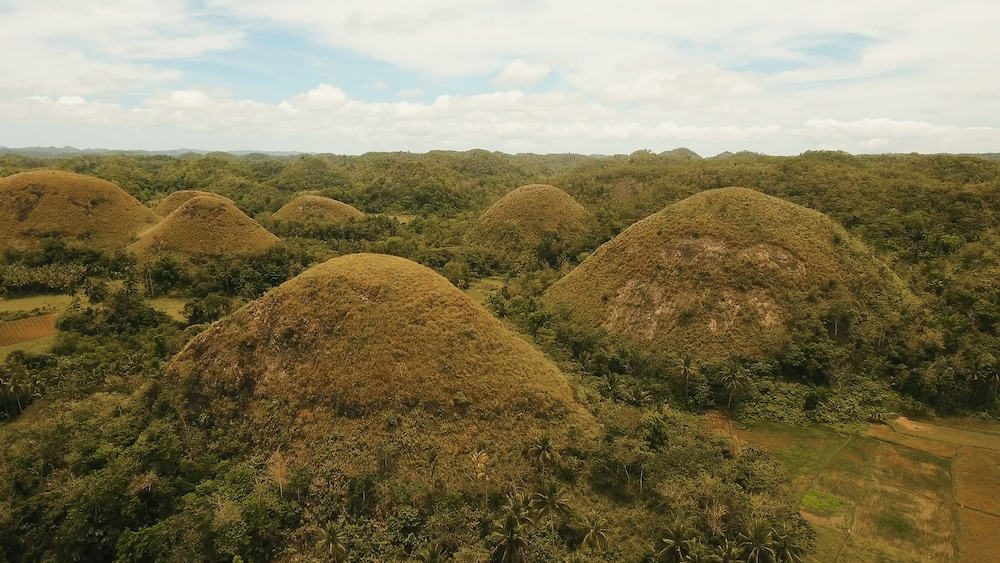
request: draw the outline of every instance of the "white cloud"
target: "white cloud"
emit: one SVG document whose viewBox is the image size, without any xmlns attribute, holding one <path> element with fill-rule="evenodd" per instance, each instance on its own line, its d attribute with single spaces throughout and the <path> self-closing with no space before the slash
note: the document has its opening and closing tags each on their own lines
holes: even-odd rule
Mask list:
<svg viewBox="0 0 1000 563">
<path fill-rule="evenodd" d="M 424 95 L 424 90 L 417 88 L 409 88 L 407 89 L 403 89 L 397 92 L 397 97 L 406 99 L 407 98 L 414 98 L 419 97 Z"/>
<path fill-rule="evenodd" d="M 534 64 L 528 63 L 520 59 L 514 59 L 492 80 L 497 84 L 503 87 L 513 87 L 529 85 L 536 83 L 549 75 L 552 69 L 548 66 L 543 64 Z"/>
<path fill-rule="evenodd" d="M 698 124 L 669 119 L 666 112 L 652 112 L 647 109 L 620 109 L 592 101 L 580 93 L 527 94 L 516 90 L 469 96 L 442 95 L 430 103 L 398 102 L 367 102 L 352 98 L 333 85 L 323 84 L 273 105 L 234 98 L 224 91 L 179 90 L 159 93 L 144 100 L 137 108 L 80 99 L 70 103 L 45 97 L 33 97 L 0 103 L 0 122 L 13 124 L 16 131 L 68 131 L 67 143 L 93 147 L 93 135 L 107 129 L 153 131 L 157 134 L 131 147 L 158 148 L 189 146 L 210 149 L 254 148 L 354 153 L 404 146 L 411 150 L 484 148 L 512 152 L 630 152 L 640 147 L 659 151 L 686 145 L 705 155 L 747 148 L 775 153 L 788 152 L 789 147 L 827 148 L 861 152 L 897 150 L 969 152 L 1000 144 L 1000 129 L 950 126 L 927 122 L 876 118 L 847 121 L 830 118 L 812 119 L 794 126 L 771 123 L 729 124 Z M 26 144 L 52 144 L 32 137 Z"/>
<path fill-rule="evenodd" d="M 0 126 L 0 145 L 63 144 L 122 146 L 123 139 L 141 146 L 255 147 L 345 151 L 484 147 L 504 150 L 628 152 L 643 146 L 659 150 L 687 144 L 704 153 L 745 148 L 776 153 L 794 153 L 817 147 L 862 151 L 995 151 L 1000 149 L 1000 74 L 994 72 L 995 30 L 1000 24 L 1000 5 L 984 0 L 850 2 L 802 5 L 798 0 L 772 0 L 764 5 L 731 0 L 709 3 L 637 0 L 625 6 L 590 0 L 575 3 L 483 1 L 473 10 L 459 0 L 361 1 L 207 0 L 196 5 L 184 0 L 99 0 L 83 3 L 64 0 L 10 0 L 0 22 Z M 213 87 L 233 87 L 220 72 L 219 83 L 191 84 L 175 60 L 233 48 L 253 39 L 241 29 L 283 32 L 391 65 L 392 88 L 384 81 L 348 83 L 343 76 L 315 75 L 317 87 L 272 103 L 275 94 L 240 90 L 240 96 Z M 844 35 L 871 38 L 856 52 L 822 42 Z M 358 98 L 357 92 L 397 92 L 398 101 L 378 104 Z M 528 94 L 517 90 L 543 81 L 549 92 Z M 398 78 L 415 75 L 425 94 Z M 107 103 L 123 95 L 141 102 Z M 308 61 L 288 61 L 305 70 Z M 478 89 L 478 95 L 449 95 Z"/>
</svg>

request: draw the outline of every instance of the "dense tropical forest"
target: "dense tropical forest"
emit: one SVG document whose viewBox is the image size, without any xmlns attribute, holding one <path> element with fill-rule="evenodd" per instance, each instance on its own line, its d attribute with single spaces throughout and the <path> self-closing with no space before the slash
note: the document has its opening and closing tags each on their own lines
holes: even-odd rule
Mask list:
<svg viewBox="0 0 1000 563">
<path fill-rule="evenodd" d="M 775 423 L 855 429 L 897 418 L 965 417 L 989 426 L 1000 413 L 1000 160 L 977 156 L 904 154 L 865 156 L 819 151 L 788 158 L 740 152 L 706 158 L 682 149 L 611 156 L 505 154 L 482 151 L 289 156 L 210 154 L 0 154 L 0 287 L 4 325 L 50 315 L 53 329 L 42 347 L 0 341 L 0 561 L 491 561 L 825 561 L 823 535 L 802 516 L 793 463 L 756 444 L 713 431 L 705 413 L 742 424 Z M 42 168 L 110 181 L 141 205 L 96 183 L 84 198 L 75 176 L 45 172 L 56 179 L 17 181 Z M 113 242 L 82 226 L 106 204 L 120 210 L 102 222 L 123 232 Z M 45 197 L 58 197 L 65 214 L 36 220 Z M 889 514 L 883 524 L 907 542 L 906 527 Z"/>
</svg>

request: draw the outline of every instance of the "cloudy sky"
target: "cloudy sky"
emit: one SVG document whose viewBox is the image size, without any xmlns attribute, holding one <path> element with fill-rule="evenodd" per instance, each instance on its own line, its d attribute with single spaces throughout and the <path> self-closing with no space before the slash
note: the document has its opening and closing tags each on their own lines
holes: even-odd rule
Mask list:
<svg viewBox="0 0 1000 563">
<path fill-rule="evenodd" d="M 704 155 L 745 149 L 774 154 L 795 154 L 815 147 L 860 152 L 1000 152 L 1000 5 L 993 0 L 736 1 L 444 0 L 371 1 L 330 0 L 0 0 L 0 145 L 170 149 L 174 148 L 288 150 L 355 154 L 375 150 L 486 149 L 513 152 L 621 153 L 646 148 L 657 152 L 684 145 Z"/>
</svg>

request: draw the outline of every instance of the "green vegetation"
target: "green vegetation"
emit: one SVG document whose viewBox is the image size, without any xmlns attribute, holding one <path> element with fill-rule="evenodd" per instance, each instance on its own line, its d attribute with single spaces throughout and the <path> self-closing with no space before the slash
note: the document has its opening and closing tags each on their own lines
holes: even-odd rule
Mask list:
<svg viewBox="0 0 1000 563">
<path fill-rule="evenodd" d="M 895 415 L 976 413 L 987 426 L 997 413 L 1000 300 L 1000 162 L 964 156 L 805 154 L 796 158 L 741 154 L 704 160 L 686 151 L 599 157 L 439 152 L 356 156 L 152 155 L 0 156 L 3 187 L 17 184 L 18 173 L 40 168 L 63 170 L 43 176 L 74 180 L 27 189 L 67 230 L 23 225 L 0 241 L 0 308 L 7 321 L 56 312 L 56 334 L 0 350 L 0 560 L 115 560 L 119 561 L 396 560 L 800 560 L 812 550 L 839 550 L 843 559 L 905 559 L 908 552 L 946 560 L 955 556 L 951 478 L 961 503 L 993 510 L 996 486 L 976 477 L 995 465 L 991 433 L 914 424 Z M 278 209 L 303 193 L 339 201 L 369 213 L 333 223 L 282 219 Z M 86 187 L 78 174 L 114 182 L 107 200 L 83 202 L 99 222 L 59 209 L 60 185 Z M 714 435 L 702 427 L 705 409 L 719 409 L 734 419 L 735 435 Z M 140 200 L 174 207 L 160 224 L 148 208 L 99 218 L 110 201 L 127 212 Z M 914 447 L 933 437 L 928 455 L 857 435 L 869 422 L 871 435 Z M 989 545 L 969 535 L 993 521 L 980 519 L 961 545 Z M 611 280 L 607 300 L 585 288 Z M 546 189 L 510 189 L 543 181 Z M 97 243 L 103 224 L 114 237 Z M 485 230 L 481 219 L 503 217 Z"/>
<path fill-rule="evenodd" d="M 823 516 L 830 516 L 839 515 L 846 511 L 849 505 L 843 500 L 835 496 L 813 489 L 808 489 L 802 498 L 802 503 L 805 508 L 818 515 Z"/>
</svg>

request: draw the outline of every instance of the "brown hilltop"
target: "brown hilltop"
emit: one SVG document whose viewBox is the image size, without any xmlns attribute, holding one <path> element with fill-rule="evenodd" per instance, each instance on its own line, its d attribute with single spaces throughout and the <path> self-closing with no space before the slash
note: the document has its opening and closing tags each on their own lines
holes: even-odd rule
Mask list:
<svg viewBox="0 0 1000 563">
<path fill-rule="evenodd" d="M 499 480 L 512 479 L 529 470 L 521 451 L 527 441 L 546 434 L 559 444 L 567 444 L 571 433 L 578 444 L 594 434 L 593 421 L 577 402 L 564 375 L 548 360 L 434 271 L 408 260 L 385 255 L 357 254 L 336 258 L 308 270 L 199 334 L 170 363 L 167 370 L 176 408 L 213 426 L 240 425 L 255 446 L 284 447 L 294 438 L 294 456 L 328 478 L 356 475 L 382 465 L 389 454 L 394 482 L 429 484 L 423 454 L 435 450 L 440 460 L 439 478 L 451 487 L 471 487 L 472 454 L 482 451 L 489 457 L 487 470 Z"/>
<path fill-rule="evenodd" d="M 136 242 L 128 247 L 140 257 L 147 258 L 161 254 L 170 254 L 185 258 L 231 254 L 244 255 L 260 253 L 278 243 L 279 239 L 237 208 L 228 199 L 219 197 L 197 196 L 188 200 L 155 226 L 140 234 Z"/>
<path fill-rule="evenodd" d="M 59 170 L 36 170 L 0 178 L 0 248 L 27 250 L 37 247 L 41 238 L 48 236 L 60 237 L 69 243 L 76 243 L 99 249 L 111 249 L 126 246 L 137 233 L 156 223 L 159 217 L 115 184 L 97 178 Z"/>
<path fill-rule="evenodd" d="M 342 223 L 350 219 L 363 217 L 364 213 L 352 206 L 334 199 L 308 194 L 303 194 L 294 198 L 274 213 L 274 217 L 285 221 L 302 222 L 314 222 L 329 225 Z"/>
<path fill-rule="evenodd" d="M 761 357 L 776 353 L 789 341 L 791 325 L 810 316 L 828 316 L 837 308 L 853 310 L 852 329 L 873 339 L 898 319 L 908 294 L 901 282 L 860 243 L 822 213 L 746 188 L 725 188 L 702 192 L 675 204 L 633 225 L 594 252 L 588 259 L 549 289 L 543 298 L 548 307 L 564 311 L 581 323 L 600 327 L 645 346 L 654 346 L 698 359 L 735 355 Z"/>
<path fill-rule="evenodd" d="M 555 234 L 564 242 L 574 242 L 587 232 L 588 211 L 564 191 L 554 186 L 543 184 L 529 184 L 512 190 L 497 201 L 482 215 L 472 233 L 474 239 L 515 261 L 524 254 L 533 252 L 542 242 L 545 234 Z"/>
<path fill-rule="evenodd" d="M 210 192 L 195 190 L 180 190 L 170 194 L 154 207 L 154 211 L 162 217 L 165 217 L 171 213 L 189 200 L 195 197 L 209 197 L 218 198 L 232 203 L 232 200 L 224 196 Z"/>
</svg>

